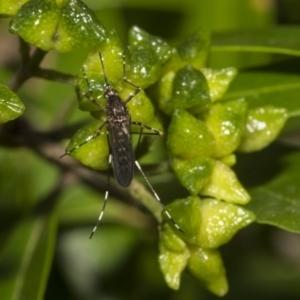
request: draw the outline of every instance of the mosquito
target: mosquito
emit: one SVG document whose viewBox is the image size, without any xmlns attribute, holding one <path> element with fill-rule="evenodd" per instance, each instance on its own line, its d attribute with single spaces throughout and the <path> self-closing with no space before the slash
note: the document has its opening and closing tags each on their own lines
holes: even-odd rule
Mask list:
<svg viewBox="0 0 300 300">
<path fill-rule="evenodd" d="M 183 233 L 183 231 L 173 219 L 167 210 L 143 171 L 139 163 L 135 158 L 133 148 L 131 126 L 136 125 L 140 127 L 137 149 L 139 146 L 144 129 L 150 130 L 152 134 L 162 136 L 163 132 L 146 125 L 141 122 L 132 121 L 127 105 L 142 89 L 130 81 L 126 78 L 125 53 L 123 53 L 123 81 L 135 88 L 134 92 L 129 95 L 126 100 L 122 100 L 118 92 L 109 84 L 104 65 L 104 60 L 100 51 L 99 56 L 105 83 L 104 84 L 104 96 L 106 100 L 106 106 L 99 104 L 92 96 L 92 91 L 84 67 L 83 74 L 89 89 L 84 95 L 93 103 L 106 113 L 106 120 L 100 126 L 95 133 L 82 143 L 62 155 L 61 157 L 68 155 L 80 147 L 99 136 L 104 127 L 106 126 L 107 136 L 110 154 L 109 155 L 109 162 L 112 166 L 116 180 L 123 187 L 128 187 L 133 179 L 134 173 L 134 165 L 137 167 L 157 201 L 160 205 L 163 211 L 168 218 L 179 231 Z M 109 176 L 108 174 L 107 185 L 107 189 L 105 194 L 104 201 L 98 220 L 90 236 L 91 240 L 103 216 L 109 194 Z"/>
</svg>

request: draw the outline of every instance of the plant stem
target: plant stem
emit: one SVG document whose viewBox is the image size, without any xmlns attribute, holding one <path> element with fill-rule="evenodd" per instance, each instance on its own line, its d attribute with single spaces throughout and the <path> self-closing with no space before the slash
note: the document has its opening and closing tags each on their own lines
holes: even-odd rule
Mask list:
<svg viewBox="0 0 300 300">
<path fill-rule="evenodd" d="M 75 86 L 76 82 L 76 77 L 72 75 L 59 72 L 52 70 L 43 69 L 39 67 L 40 64 L 47 52 L 44 51 L 38 48 L 37 47 L 30 57 L 30 47 L 20 38 L 20 43 L 19 50 L 21 58 L 21 62 L 19 68 L 9 82 L 8 86 L 11 90 L 16 91 L 20 88 L 25 81 L 32 77 L 36 77 L 58 82 L 69 85 Z"/>
<path fill-rule="evenodd" d="M 19 69 L 17 71 L 11 79 L 7 85 L 11 90 L 16 91 L 21 87 L 23 83 L 31 77 L 32 77 L 42 60 L 46 54 L 46 52 L 38 48 L 37 47 L 31 57 L 29 55 L 29 47 L 24 45 L 24 41 L 20 40 L 20 47 L 21 61 Z"/>
<path fill-rule="evenodd" d="M 145 187 L 145 186 L 134 179 L 129 187 L 130 194 L 147 208 L 154 216 L 159 223 L 163 220 L 161 215 L 162 209 L 160 205 L 154 197 Z"/>
</svg>

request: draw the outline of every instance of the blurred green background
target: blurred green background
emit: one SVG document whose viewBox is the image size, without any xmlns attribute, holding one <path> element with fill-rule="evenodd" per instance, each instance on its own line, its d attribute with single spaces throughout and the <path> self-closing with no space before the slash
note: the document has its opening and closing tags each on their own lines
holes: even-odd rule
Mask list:
<svg viewBox="0 0 300 300">
<path fill-rule="evenodd" d="M 34 251 L 30 248 L 41 234 L 44 220 L 32 220 L 30 214 L 32 206 L 49 196 L 58 185 L 61 178 L 59 168 L 52 163 L 41 158 L 28 149 L 0 147 L 0 249 L 3 260 L 10 251 L 15 252 L 16 262 L 20 258 L 21 272 L 26 266 L 26 259 L 31 256 L 39 265 L 39 259 L 44 262 L 43 270 L 32 269 L 29 288 L 33 299 L 68 299 L 72 300 L 117 299 L 218 299 L 204 290 L 187 274 L 183 275 L 180 291 L 173 291 L 167 288 L 158 266 L 157 232 L 155 221 L 135 204 L 123 203 L 111 196 L 103 220 L 93 240 L 88 239 L 104 197 L 84 184 L 70 184 L 56 197 L 57 205 L 58 224 L 50 218 L 46 237 Z M 196 0 L 127 0 L 85 0 L 86 4 L 93 10 L 107 29 L 116 29 L 124 41 L 131 26 L 136 25 L 153 34 L 164 38 L 174 46 L 184 38 L 202 27 L 209 28 L 212 32 L 213 41 L 216 33 L 254 28 L 258 29 L 275 25 L 300 25 L 300 2 L 296 0 Z M 253 224 L 236 235 L 232 241 L 221 249 L 228 276 L 229 292 L 223 299 L 300 299 L 300 239 L 298 235 L 269 226 Z M 18 92 L 26 107 L 25 117 L 40 130 L 52 130 L 61 124 L 68 125 L 93 120 L 88 114 L 78 110 L 74 91 L 72 87 L 38 79 L 31 79 Z M 210 67 L 225 67 L 232 66 L 242 69 L 264 65 L 274 61 L 288 59 L 283 55 L 274 55 L 262 53 L 219 52 L 212 48 Z M 9 19 L 0 19 L 0 82 L 5 84 L 16 70 L 19 60 L 17 37 L 8 32 Z M 87 54 L 87 48 L 61 55 L 50 51 L 41 66 L 73 74 L 78 72 Z M 265 161 L 260 168 L 272 170 L 273 162 L 264 158 L 276 157 L 286 150 L 275 144 L 263 151 L 249 156 L 240 156 L 237 169 L 245 186 L 253 185 L 253 181 L 242 172 L 251 172 L 251 162 Z M 168 183 L 172 190 L 172 174 L 161 176 L 151 176 L 150 180 L 155 186 L 165 203 L 174 198 L 167 189 Z M 22 299 L 16 287 L 12 298 L 4 298 L 13 281 L 6 277 L 9 264 L 0 270 L 0 291 L 1 299 Z M 19 285 L 30 279 L 20 277 L 16 279 Z M 47 274 L 50 269 L 50 277 L 47 281 Z M 46 289 L 45 297 L 40 295 Z M 55 257 L 51 262 L 52 251 Z M 36 294 L 37 286 L 40 294 Z"/>
</svg>

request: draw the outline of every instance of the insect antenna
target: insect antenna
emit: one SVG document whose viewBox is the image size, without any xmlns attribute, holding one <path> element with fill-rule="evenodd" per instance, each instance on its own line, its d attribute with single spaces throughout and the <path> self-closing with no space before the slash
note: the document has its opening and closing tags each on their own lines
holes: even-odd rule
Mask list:
<svg viewBox="0 0 300 300">
<path fill-rule="evenodd" d="M 123 101 L 126 103 L 124 104 L 126 104 L 136 96 L 141 90 L 141 88 L 133 83 L 127 79 L 126 74 L 126 50 L 124 50 L 123 55 L 123 81 L 135 88 L 135 91 L 129 95 L 127 99 Z"/>
<path fill-rule="evenodd" d="M 101 52 L 98 52 L 102 68 L 104 78 L 105 82 L 105 86 L 106 88 L 110 86 L 110 83 L 109 85 L 108 81 L 104 65 L 104 62 Z"/>
</svg>

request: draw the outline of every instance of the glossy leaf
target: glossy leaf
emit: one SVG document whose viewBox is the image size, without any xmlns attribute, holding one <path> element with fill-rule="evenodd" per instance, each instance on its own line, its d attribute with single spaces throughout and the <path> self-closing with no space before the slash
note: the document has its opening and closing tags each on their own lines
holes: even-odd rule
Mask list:
<svg viewBox="0 0 300 300">
<path fill-rule="evenodd" d="M 141 122 L 146 125 L 151 126 L 153 125 L 156 119 L 155 118 L 155 110 L 153 105 L 151 101 L 144 92 L 141 92 L 133 98 L 127 105 L 129 112 L 131 116 L 131 120 L 137 122 Z M 121 95 L 122 99 L 127 99 L 128 95 L 133 91 L 131 90 L 124 90 L 124 91 Z M 140 126 L 131 126 L 135 129 L 132 130 L 139 133 L 140 127 Z M 156 129 L 161 129 L 156 127 L 158 125 L 154 125 Z"/>
<path fill-rule="evenodd" d="M 228 285 L 226 277 L 222 259 L 218 250 L 204 249 L 198 247 L 190 248 L 191 252 L 191 256 L 188 263 L 188 268 L 193 275 L 204 284 L 205 287 L 213 293 L 219 296 L 223 296 L 227 293 L 228 289 Z"/>
<path fill-rule="evenodd" d="M 0 281 L 1 297 L 4 299 L 22 299 L 22 298 L 43 300 L 52 261 L 55 243 L 57 225 L 55 215 L 49 218 L 42 216 L 29 219 L 22 220 L 11 233 L 6 243 L 2 245 L 3 247 L 0 257 L 0 264 L 2 281 Z"/>
<path fill-rule="evenodd" d="M 191 108 L 194 114 L 195 113 L 194 109 L 199 107 L 200 110 L 210 104 L 210 99 L 208 83 L 207 84 L 206 78 L 202 72 L 189 65 L 177 71 L 175 75 L 173 83 L 173 88 L 172 95 L 170 100 L 172 103 L 173 109 Z"/>
<path fill-rule="evenodd" d="M 237 71 L 235 68 L 229 67 L 228 68 L 218 69 L 202 68 L 201 71 L 205 76 L 208 84 L 210 97 L 211 101 L 216 101 L 222 98 L 232 81 L 235 77 L 237 75 Z"/>
<path fill-rule="evenodd" d="M 210 48 L 210 32 L 206 29 L 200 29 L 194 34 L 189 37 L 181 43 L 178 47 L 178 52 L 182 60 L 189 64 L 191 64 L 194 68 L 199 69 L 206 66 Z"/>
<path fill-rule="evenodd" d="M 17 95 L 8 88 L 5 86 L 0 84 L 0 123 L 4 123 L 14 119 L 22 115 L 25 109 L 24 105 L 21 101 Z"/>
<path fill-rule="evenodd" d="M 300 39 L 294 37 L 299 37 L 300 33 L 300 26 L 277 26 L 279 27 L 252 29 L 226 33 L 214 34 L 212 38 L 212 51 L 236 51 L 259 52 L 263 52 L 276 53 L 300 56 Z"/>
<path fill-rule="evenodd" d="M 105 72 L 108 83 L 116 90 L 121 93 L 125 85 L 124 81 L 122 80 L 123 72 L 123 49 L 119 38 L 116 32 L 112 31 L 108 34 L 109 38 L 99 47 L 90 53 L 84 63 L 78 77 L 78 86 L 77 93 L 78 91 L 79 109 L 86 111 L 99 111 L 101 109 L 91 101 L 91 98 L 95 99 L 97 103 L 98 103 L 105 107 L 106 101 L 104 95 L 106 82 L 103 71 Z M 103 70 L 100 57 L 100 51 L 104 66 L 104 70 Z M 130 88 L 130 85 L 126 85 L 127 88 Z"/>
<path fill-rule="evenodd" d="M 221 162 L 229 167 L 231 167 L 235 165 L 236 163 L 236 155 L 234 154 L 230 154 L 230 155 L 223 157 L 220 159 Z"/>
<path fill-rule="evenodd" d="M 266 184 L 249 191 L 253 200 L 247 205 L 247 208 L 253 211 L 257 217 L 257 222 L 276 226 L 289 231 L 300 233 L 300 191 L 299 187 L 300 177 L 300 154 L 298 151 L 287 156 L 282 163 L 283 164 L 281 173 L 271 181 Z"/>
<path fill-rule="evenodd" d="M 182 271 L 185 269 L 189 255 L 189 253 L 186 249 L 184 252 L 180 253 L 169 251 L 162 245 L 160 245 L 160 249 L 159 247 L 160 253 L 159 258 L 160 268 L 164 276 L 165 280 L 169 287 L 175 290 L 178 290 L 180 286 L 180 279 Z"/>
<path fill-rule="evenodd" d="M 176 110 L 172 117 L 171 123 L 168 129 L 168 136 L 167 145 L 172 155 L 176 157 L 184 160 L 211 156 L 214 152 L 215 146 L 215 140 L 213 136 L 206 126 L 202 121 L 195 118 L 195 117 L 184 110 Z"/>
<path fill-rule="evenodd" d="M 250 110 L 248 114 L 244 133 L 242 139 L 241 143 L 238 150 L 244 152 L 251 152 L 260 150 L 267 146 L 276 139 L 286 122 L 287 118 L 287 111 L 283 108 L 278 108 L 271 106 L 264 106 L 266 107 L 255 108 Z"/>
<path fill-rule="evenodd" d="M 161 80 L 159 84 L 158 91 L 158 99 L 160 108 L 167 114 L 171 114 L 177 109 L 189 109 L 194 115 L 211 104 L 209 87 L 206 78 L 202 72 L 192 67 L 191 65 L 187 65 L 176 72 L 172 71 L 168 72 Z"/>
<path fill-rule="evenodd" d="M 164 221 L 161 227 L 159 249 L 160 253 L 159 258 L 160 267 L 167 283 L 172 289 L 179 289 L 181 273 L 187 265 L 190 272 L 212 292 L 219 296 L 224 295 L 227 291 L 228 287 L 222 260 L 218 251 L 210 248 L 216 248 L 229 241 L 236 232 L 254 220 L 253 213 L 236 205 L 223 202 L 212 199 L 208 199 L 200 200 L 200 198 L 191 196 L 185 199 L 178 199 L 167 206 L 168 211 L 184 231 L 184 233 L 180 233 L 168 222 Z"/>
<path fill-rule="evenodd" d="M 198 112 L 195 109 L 200 111 L 210 104 L 210 92 L 206 77 L 204 75 L 199 69 L 204 67 L 206 64 L 210 42 L 210 33 L 206 30 L 202 29 L 189 37 L 180 44 L 177 49 L 173 48 L 171 57 L 164 66 L 162 70 L 162 75 L 156 90 L 156 96 L 160 107 L 166 114 L 171 115 L 176 108 L 190 108 L 194 115 Z"/>
<path fill-rule="evenodd" d="M 218 201 L 213 199 L 202 199 L 201 204 L 201 212 L 202 220 L 198 239 L 198 243 L 201 247 L 206 248 L 217 248 L 222 245 L 228 242 L 239 230 L 253 222 L 255 218 L 254 214 L 250 211 L 244 208 L 234 204 L 228 203 L 222 201 Z"/>
<path fill-rule="evenodd" d="M 172 217 L 184 232 L 185 233 L 180 233 L 175 227 L 174 229 L 176 234 L 179 235 L 182 239 L 190 244 L 196 244 L 201 222 L 201 213 L 200 211 L 201 207 L 200 198 L 196 196 L 190 196 L 184 199 L 177 199 L 168 205 L 167 208 L 168 212 L 170 213 Z M 168 218 L 164 215 L 164 219 L 169 222 Z"/>
<path fill-rule="evenodd" d="M 243 205 L 250 201 L 250 197 L 246 190 L 242 186 L 235 174 L 228 166 L 219 161 L 216 161 L 213 170 L 211 177 L 207 184 L 201 189 L 200 194 L 212 197 L 219 200 L 223 200 L 230 203 L 234 203 Z"/>
<path fill-rule="evenodd" d="M 197 158 L 190 160 L 184 160 L 174 159 L 171 161 L 172 167 L 178 179 L 181 183 L 192 195 L 196 195 L 200 192 L 203 187 L 209 180 L 212 173 L 215 161 L 214 159 L 206 157 Z"/>
<path fill-rule="evenodd" d="M 160 75 L 162 66 L 171 56 L 171 48 L 166 41 L 158 37 L 153 36 L 138 27 L 134 26 L 129 32 L 129 52 L 127 55 L 129 63 L 129 67 L 126 70 L 126 75 L 134 84 L 139 86 L 145 88 L 150 85 L 157 81 Z"/>
<path fill-rule="evenodd" d="M 158 259 L 161 270 L 164 276 L 165 280 L 169 287 L 175 290 L 178 290 L 180 286 L 180 280 L 182 271 L 184 270 L 187 264 L 190 254 L 183 241 L 174 233 L 169 224 L 164 224 L 161 231 L 160 235 L 159 248 L 159 255 Z"/>
<path fill-rule="evenodd" d="M 28 1 L 29 0 L 12 0 L 6 1 L 4 0 L 0 2 L 0 16 L 10 17 L 15 15 L 22 5 Z"/>
<path fill-rule="evenodd" d="M 70 155 L 79 160 L 84 165 L 96 170 L 104 170 L 108 169 L 109 165 L 108 160 L 109 150 L 106 131 L 105 127 L 102 129 L 101 134 L 97 137 L 92 139 L 93 135 L 97 132 L 101 124 L 101 121 L 89 124 L 78 130 L 72 138 L 65 151 L 75 150 L 70 153 Z M 84 145 L 80 145 L 84 143 Z M 89 141 L 86 143 L 84 142 Z M 74 148 L 79 147 L 76 149 Z"/>
<path fill-rule="evenodd" d="M 106 107 L 105 88 L 105 80 L 99 54 L 100 51 L 103 61 L 104 69 L 108 82 L 111 86 L 118 94 L 122 100 L 126 101 L 131 94 L 135 92 L 137 88 L 124 80 L 123 63 L 123 50 L 120 39 L 114 31 L 109 33 L 109 38 L 106 42 L 102 44 L 100 48 L 90 54 L 84 63 L 83 68 L 79 75 L 78 82 L 78 88 L 77 90 L 80 110 L 90 111 L 95 118 L 103 120 L 106 116 L 105 111 L 90 100 L 93 99 L 103 107 Z M 144 123 L 150 127 L 156 121 L 155 117 L 153 104 L 144 92 L 141 91 L 131 99 L 127 106 L 131 116 L 132 121 Z M 135 65 L 133 65 L 131 59 L 126 59 L 125 69 L 136 68 L 139 63 L 142 69 L 143 62 L 135 61 Z M 126 77 L 132 84 L 137 85 L 142 82 L 135 82 L 135 77 L 130 73 L 126 72 Z M 125 53 L 126 58 L 132 54 L 130 50 Z M 144 83 L 149 81 L 148 75 L 143 80 Z M 150 39 L 149 34 L 147 34 L 149 40 Z M 131 50 L 136 48 L 132 47 Z M 139 131 L 140 127 L 136 130 Z"/>
<path fill-rule="evenodd" d="M 99 45 L 105 40 L 106 36 L 105 30 L 94 14 L 84 3 L 79 0 L 64 0 L 60 1 L 50 0 L 31 0 L 22 6 L 10 23 L 10 32 L 17 34 L 27 42 L 46 51 L 54 49 L 61 52 L 66 52 L 77 49 Z"/>
<path fill-rule="evenodd" d="M 203 119 L 205 123 L 214 137 L 216 142 L 215 146 L 215 150 L 214 157 L 219 158 L 227 156 L 234 152 L 238 147 L 241 141 L 244 130 L 246 120 L 248 104 L 244 99 L 239 99 L 239 100 L 223 102 L 214 103 L 208 111 L 204 114 Z"/>
<path fill-rule="evenodd" d="M 186 243 L 176 235 L 173 229 L 170 224 L 165 222 L 161 225 L 160 232 L 161 232 L 160 239 L 161 242 L 165 248 L 171 251 L 181 253 L 179 252 L 184 252 L 186 247 Z"/>
<path fill-rule="evenodd" d="M 298 59 L 294 60 L 286 61 L 272 65 L 266 68 L 259 68 L 241 72 L 237 76 L 230 86 L 227 92 L 223 98 L 223 100 L 243 98 L 248 102 L 250 108 L 253 107 L 259 107 L 269 105 L 286 109 L 289 117 L 300 115 L 300 77 L 298 72 L 300 63 Z"/>
</svg>

